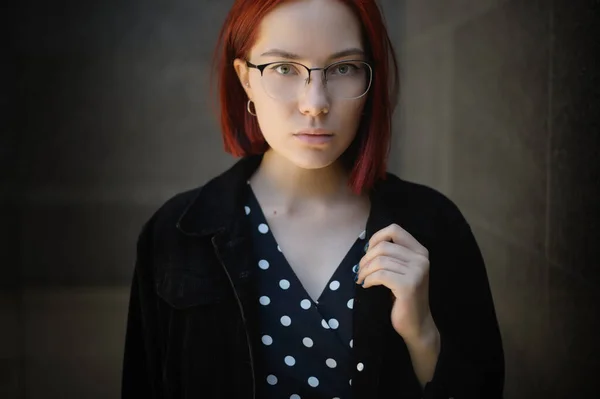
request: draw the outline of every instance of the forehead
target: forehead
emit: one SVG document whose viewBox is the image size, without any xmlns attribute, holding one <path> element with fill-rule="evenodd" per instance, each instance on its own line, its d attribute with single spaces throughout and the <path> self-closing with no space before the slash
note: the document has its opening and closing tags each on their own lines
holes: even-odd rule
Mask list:
<svg viewBox="0 0 600 399">
<path fill-rule="evenodd" d="M 256 58 L 265 52 L 276 49 L 299 55 L 302 59 L 314 62 L 322 62 L 328 59 L 331 54 L 351 48 L 363 48 L 361 38 L 361 28 L 359 20 L 348 7 L 338 0 L 297 0 L 282 4 L 266 15 L 260 25 L 257 40 L 251 51 L 251 57 Z"/>
</svg>

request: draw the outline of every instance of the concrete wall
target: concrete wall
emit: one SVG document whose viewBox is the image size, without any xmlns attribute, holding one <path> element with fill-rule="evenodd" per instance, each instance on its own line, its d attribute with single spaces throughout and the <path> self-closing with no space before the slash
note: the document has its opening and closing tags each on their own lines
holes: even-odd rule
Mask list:
<svg viewBox="0 0 600 399">
<path fill-rule="evenodd" d="M 232 1 L 110 1 L 98 2 L 24 2 L 6 14 L 13 29 L 8 47 L 16 63 L 2 66 L 5 86 L 1 99 L 6 113 L 0 138 L 1 262 L 4 279 L 0 279 L 2 323 L 0 330 L 0 398 L 117 398 L 129 283 L 133 265 L 135 240 L 141 225 L 160 204 L 176 192 L 201 184 L 234 162 L 225 154 L 210 106 L 208 63 L 219 25 Z M 600 279 L 593 274 L 600 256 L 593 234 L 598 232 L 596 203 L 598 123 L 592 104 L 598 101 L 598 75 L 590 55 L 599 45 L 591 39 L 593 0 L 569 3 L 565 0 L 391 0 L 381 1 L 401 63 L 402 102 L 395 118 L 395 136 L 390 169 L 403 177 L 431 185 L 456 200 L 472 225 L 485 256 L 505 343 L 507 363 L 506 398 L 558 398 L 588 395 L 598 387 L 591 370 L 596 367 L 599 325 L 591 304 L 598 302 Z"/>
</svg>

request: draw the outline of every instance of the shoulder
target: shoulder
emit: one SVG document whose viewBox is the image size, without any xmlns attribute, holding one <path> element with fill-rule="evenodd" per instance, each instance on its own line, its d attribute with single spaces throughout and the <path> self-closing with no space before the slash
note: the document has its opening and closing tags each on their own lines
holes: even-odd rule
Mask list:
<svg viewBox="0 0 600 399">
<path fill-rule="evenodd" d="M 469 223 L 455 202 L 439 190 L 427 185 L 406 180 L 388 172 L 385 182 L 382 186 L 386 205 L 396 216 L 407 224 L 429 236 L 438 236 L 445 233 L 451 233 L 457 229 L 470 228 Z"/>
<path fill-rule="evenodd" d="M 157 234 L 168 232 L 176 229 L 177 223 L 181 216 L 192 203 L 197 200 L 204 186 L 202 185 L 197 187 L 178 192 L 169 197 L 160 204 L 149 218 L 145 222 L 142 227 L 140 237 L 144 236 L 152 241 L 158 240 Z"/>
</svg>

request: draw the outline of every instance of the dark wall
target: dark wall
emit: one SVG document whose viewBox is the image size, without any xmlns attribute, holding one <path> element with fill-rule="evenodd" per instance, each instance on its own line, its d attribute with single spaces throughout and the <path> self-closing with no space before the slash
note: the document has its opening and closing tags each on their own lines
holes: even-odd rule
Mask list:
<svg viewBox="0 0 600 399">
<path fill-rule="evenodd" d="M 208 101 L 209 61 L 218 26 L 231 2 L 224 1 L 210 7 L 206 2 L 115 1 L 95 2 L 32 3 L 17 14 L 18 78 L 20 109 L 18 127 L 21 152 L 19 156 L 19 184 L 24 191 L 22 233 L 23 241 L 23 277 L 26 284 L 57 285 L 101 285 L 126 283 L 130 275 L 132 237 L 142 221 L 167 196 L 184 187 L 197 185 L 229 161 L 218 151 L 201 151 L 208 147 L 220 150 L 220 141 Z"/>
<path fill-rule="evenodd" d="M 550 163 L 549 208 L 547 250 L 550 268 L 548 281 L 551 337 L 555 351 L 549 354 L 554 360 L 549 393 L 561 397 L 586 396 L 600 396 L 600 381 L 596 373 L 600 368 L 600 360 L 596 354 L 600 353 L 600 312 L 597 305 L 600 301 L 600 191 L 600 70 L 598 60 L 600 53 L 600 34 L 597 28 L 600 21 L 600 1 L 579 1 L 553 0 L 553 50 L 551 74 L 550 123 Z"/>
</svg>

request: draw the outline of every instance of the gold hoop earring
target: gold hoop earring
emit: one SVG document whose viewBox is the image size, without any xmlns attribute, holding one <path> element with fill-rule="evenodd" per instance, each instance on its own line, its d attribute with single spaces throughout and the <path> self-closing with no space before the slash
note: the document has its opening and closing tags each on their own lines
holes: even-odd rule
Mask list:
<svg viewBox="0 0 600 399">
<path fill-rule="evenodd" d="M 254 102 L 252 100 L 248 100 L 247 105 L 247 109 L 248 113 L 249 113 L 254 116 L 256 116 L 256 113 L 255 112 L 253 113 L 250 108 L 250 104 Z"/>
</svg>

